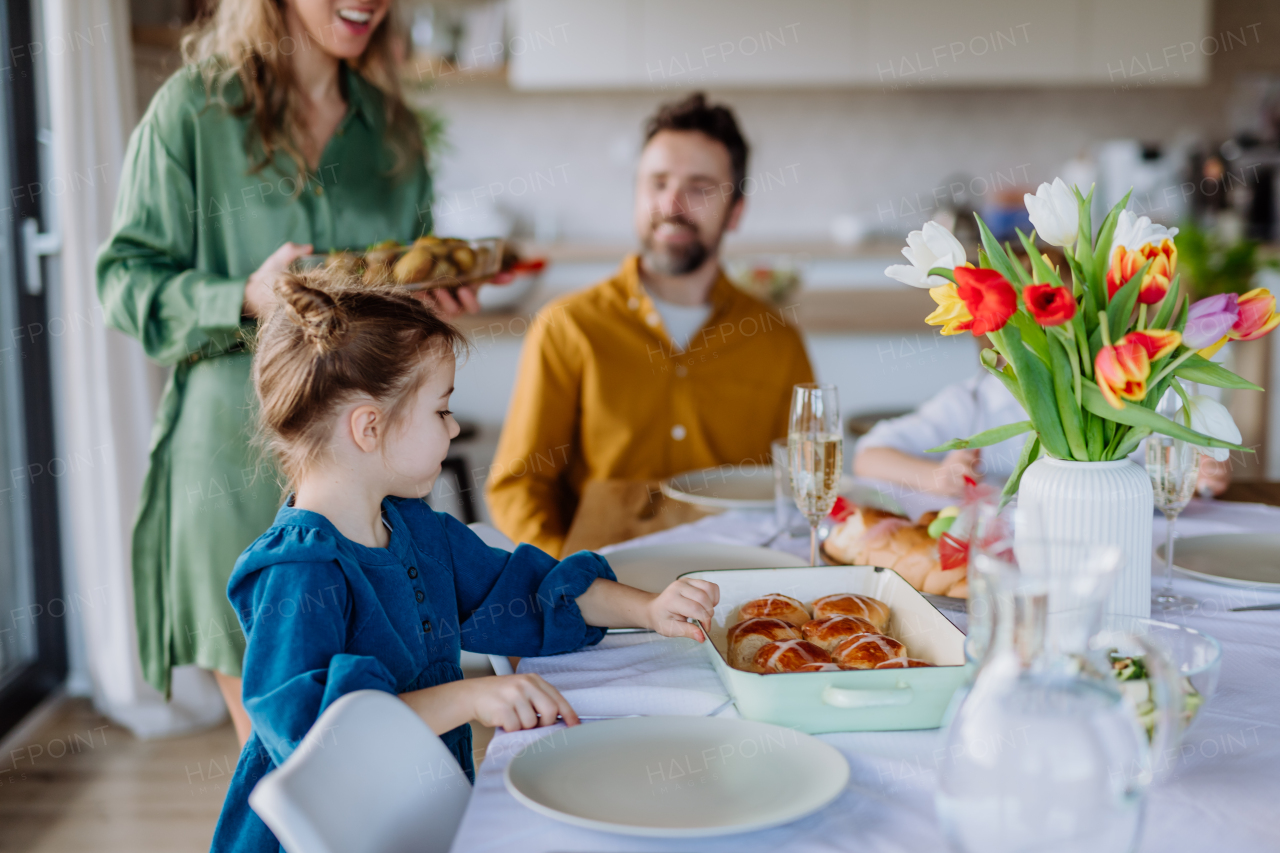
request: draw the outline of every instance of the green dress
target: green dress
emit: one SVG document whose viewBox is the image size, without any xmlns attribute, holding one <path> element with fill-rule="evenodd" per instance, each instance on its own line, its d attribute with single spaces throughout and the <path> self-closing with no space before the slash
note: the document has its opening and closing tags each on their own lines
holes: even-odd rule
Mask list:
<svg viewBox="0 0 1280 853">
<path fill-rule="evenodd" d="M 207 94 L 202 78 L 194 67 L 178 72 L 159 90 L 129 141 L 110 240 L 99 250 L 96 285 L 109 325 L 139 340 L 150 359 L 173 367 L 153 428 L 150 461 L 133 533 L 132 564 L 141 666 L 147 681 L 168 696 L 171 666 L 191 664 L 239 677 L 245 641 L 225 590 L 237 556 L 271 525 L 282 499 L 281 482 L 254 443 L 254 402 L 246 340 L 255 324 L 241 316 L 246 279 L 284 242 L 312 243 L 318 253 L 334 248 L 360 248 L 391 237 L 404 242 L 431 231 L 431 182 L 423 159 L 393 172 L 397 157 L 387 144 L 384 100 L 379 90 L 344 65 L 341 79 L 349 108 L 314 172 L 299 180 L 294 162 L 281 155 L 272 167 L 253 173 L 246 149 L 250 117 L 236 116 Z M 228 87 L 226 101 L 237 103 L 241 91 L 236 83 Z"/>
</svg>

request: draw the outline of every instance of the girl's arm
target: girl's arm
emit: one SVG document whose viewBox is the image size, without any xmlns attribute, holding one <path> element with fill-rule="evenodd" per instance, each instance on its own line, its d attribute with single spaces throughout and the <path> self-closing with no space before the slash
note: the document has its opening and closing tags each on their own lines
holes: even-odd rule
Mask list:
<svg viewBox="0 0 1280 853">
<path fill-rule="evenodd" d="M 610 580 L 598 578 L 575 600 L 586 624 L 604 627 L 634 627 L 647 628 L 665 636 L 686 637 L 701 642 L 705 639 L 702 632 L 687 619 L 697 619 L 705 623 L 711 620 L 714 608 L 719 600 L 718 586 L 708 581 L 695 579 L 681 579 L 674 582 L 661 593 L 650 593 Z"/>
<path fill-rule="evenodd" d="M 577 725 L 579 721 L 571 706 L 556 689 L 535 673 L 461 680 L 401 694 L 400 698 L 437 734 L 442 734 L 474 719 L 489 727 L 500 727 L 509 732 L 552 725 L 560 718 L 568 725 Z"/>
<path fill-rule="evenodd" d="M 963 496 L 965 476 L 978 480 L 982 477 L 974 471 L 980 456 L 979 450 L 951 450 L 940 462 L 912 455 L 896 448 L 884 446 L 861 447 L 854 456 L 853 470 L 856 475 L 898 484 L 919 491 L 957 497 Z"/>
</svg>

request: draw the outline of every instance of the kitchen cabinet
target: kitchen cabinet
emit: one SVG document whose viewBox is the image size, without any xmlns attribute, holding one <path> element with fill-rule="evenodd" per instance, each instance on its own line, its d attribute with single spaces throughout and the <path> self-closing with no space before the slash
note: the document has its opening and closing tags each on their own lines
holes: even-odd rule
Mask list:
<svg viewBox="0 0 1280 853">
<path fill-rule="evenodd" d="M 1030 5 L 1020 0 L 794 0 L 784 4 L 771 0 L 511 0 L 510 85 L 521 90 L 630 89 L 853 87 L 887 90 L 965 86 L 1096 85 L 1114 88 L 1203 84 L 1208 79 L 1210 55 L 1257 41 L 1257 33 L 1210 33 L 1210 0 L 1061 0 Z"/>
</svg>

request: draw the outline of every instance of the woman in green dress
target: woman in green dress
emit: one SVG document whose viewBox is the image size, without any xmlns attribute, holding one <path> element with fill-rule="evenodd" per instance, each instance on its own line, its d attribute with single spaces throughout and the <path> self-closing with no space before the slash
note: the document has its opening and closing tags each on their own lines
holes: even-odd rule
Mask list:
<svg viewBox="0 0 1280 853">
<path fill-rule="evenodd" d="M 431 185 L 417 121 L 400 97 L 394 76 L 388 0 L 223 0 L 184 45 L 186 66 L 163 85 L 132 135 L 126 156 L 111 238 L 101 249 L 97 266 L 98 292 L 110 325 L 138 339 L 149 357 L 173 368 L 154 426 L 150 460 L 131 545 L 141 669 L 148 682 L 168 696 L 171 667 L 192 663 L 214 672 L 243 744 L 250 728 L 240 701 L 240 671 L 244 640 L 225 589 L 238 554 L 271 525 L 281 499 L 280 483 L 254 447 L 250 356 L 244 343 L 273 302 L 272 278 L 303 254 L 361 247 L 389 238 L 407 242 L 431 230 Z M 475 310 L 474 294 L 461 292 L 462 307 Z M 276 602 L 283 613 L 306 602 Z M 460 307 L 450 299 L 442 308 L 451 313 Z"/>
</svg>

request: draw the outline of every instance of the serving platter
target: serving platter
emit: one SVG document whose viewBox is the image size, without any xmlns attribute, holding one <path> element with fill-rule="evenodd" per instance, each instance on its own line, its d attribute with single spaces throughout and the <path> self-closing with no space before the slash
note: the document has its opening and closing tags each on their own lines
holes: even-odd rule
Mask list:
<svg viewBox="0 0 1280 853">
<path fill-rule="evenodd" d="M 1234 533 L 1202 535 L 1176 539 L 1174 549 L 1175 569 L 1181 573 L 1208 582 L 1239 587 L 1280 589 L 1280 533 L 1249 533 Z M 1157 560 L 1165 561 L 1165 547 L 1162 543 L 1157 549 Z"/>
<path fill-rule="evenodd" d="M 424 237 L 410 244 L 399 244 L 392 241 L 372 246 L 363 251 L 347 250 L 303 256 L 294 262 L 294 268 L 301 271 L 322 268 L 340 268 L 369 284 L 393 283 L 409 291 L 454 287 L 488 279 L 502 269 L 505 242 L 499 238 L 470 239 Z"/>
<path fill-rule="evenodd" d="M 661 716 L 607 720 L 554 731 L 527 747 L 508 764 L 503 777 L 507 790 L 526 807 L 559 821 L 586 828 L 628 835 L 667 838 L 696 838 L 741 833 L 787 824 L 819 810 L 836 798 L 848 784 L 849 766 L 843 755 L 831 746 L 796 730 L 757 722 L 716 717 Z"/>
<path fill-rule="evenodd" d="M 811 733 L 843 731 L 889 731 L 938 727 L 955 691 L 963 685 L 972 671 L 964 656 L 964 634 L 924 596 L 893 570 L 866 566 L 774 568 L 693 572 L 682 576 L 717 582 L 721 594 L 712 623 L 703 626 L 711 642 L 703 646 L 743 718 L 787 726 Z M 931 667 L 830 672 L 757 674 L 736 669 L 728 664 L 727 632 L 741 604 L 768 593 L 781 593 L 807 603 L 823 595 L 844 592 L 868 595 L 886 603 L 892 611 L 887 633 L 905 644 L 909 655 L 936 664 Z"/>
</svg>

